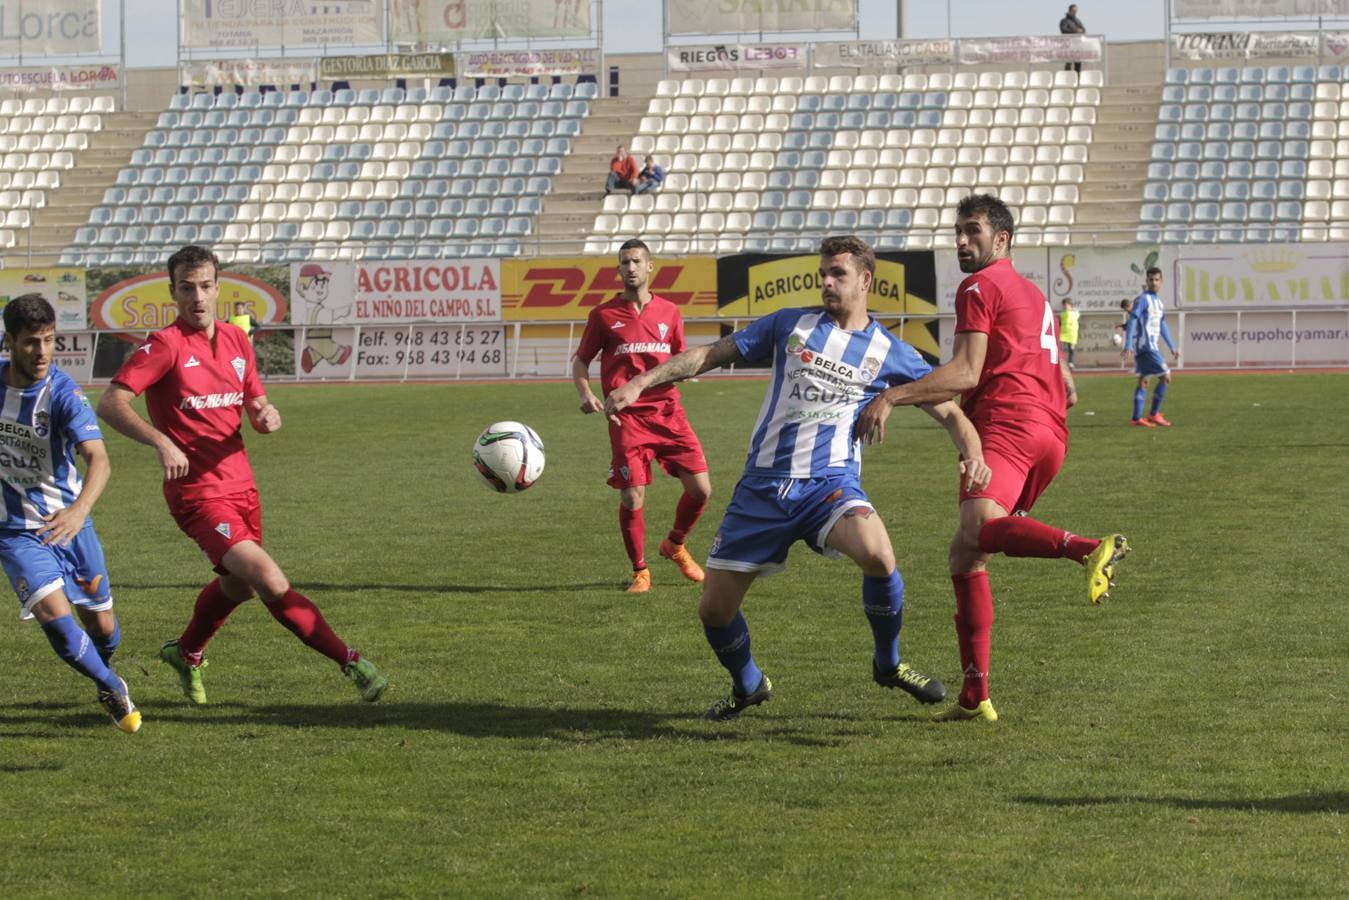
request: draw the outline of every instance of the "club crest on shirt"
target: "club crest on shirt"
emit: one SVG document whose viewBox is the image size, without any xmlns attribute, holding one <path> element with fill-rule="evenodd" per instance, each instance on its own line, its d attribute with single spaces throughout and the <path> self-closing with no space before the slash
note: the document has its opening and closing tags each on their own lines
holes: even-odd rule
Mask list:
<svg viewBox="0 0 1349 900">
<path fill-rule="evenodd" d="M 786 352 L 791 355 L 800 355 L 804 349 L 804 341 L 800 335 L 794 333 L 788 337 L 786 348 Z"/>
<path fill-rule="evenodd" d="M 869 382 L 875 380 L 879 372 L 882 362 L 882 360 L 872 357 L 865 358 L 860 367 L 860 371 L 865 381 Z"/>
<path fill-rule="evenodd" d="M 231 360 L 231 364 L 235 371 L 237 376 L 241 382 L 244 378 L 246 362 L 242 357 L 236 357 Z"/>
<path fill-rule="evenodd" d="M 667 324 L 662 322 L 658 324 L 658 329 L 660 336 L 662 340 L 667 336 L 669 329 Z"/>
<path fill-rule="evenodd" d="M 48 412 L 44 410 L 38 410 L 33 417 L 33 423 L 34 433 L 41 438 L 46 438 L 50 433 L 50 416 Z"/>
</svg>

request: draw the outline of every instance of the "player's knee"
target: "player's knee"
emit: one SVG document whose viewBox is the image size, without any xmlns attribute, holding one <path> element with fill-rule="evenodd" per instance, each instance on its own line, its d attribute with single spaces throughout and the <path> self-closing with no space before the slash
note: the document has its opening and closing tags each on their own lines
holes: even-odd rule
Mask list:
<svg viewBox="0 0 1349 900">
<path fill-rule="evenodd" d="M 728 604 L 718 597 L 705 592 L 701 598 L 698 608 L 698 615 L 701 622 L 705 626 L 717 628 L 729 625 L 734 618 L 738 608 L 733 604 Z"/>
<path fill-rule="evenodd" d="M 896 567 L 896 563 L 892 548 L 887 545 L 867 546 L 857 559 L 857 563 L 865 575 L 880 577 L 888 576 Z"/>
</svg>

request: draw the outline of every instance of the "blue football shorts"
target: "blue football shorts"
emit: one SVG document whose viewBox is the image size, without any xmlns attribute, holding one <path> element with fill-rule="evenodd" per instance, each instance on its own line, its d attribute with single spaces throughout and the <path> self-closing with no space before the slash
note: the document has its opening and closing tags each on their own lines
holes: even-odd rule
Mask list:
<svg viewBox="0 0 1349 900">
<path fill-rule="evenodd" d="M 67 546 L 45 545 L 34 531 L 0 531 L 0 562 L 19 600 L 21 620 L 32 618 L 31 607 L 61 588 L 71 604 L 93 611 L 107 610 L 113 606 L 104 553 L 91 521 L 87 523 Z"/>
<path fill-rule="evenodd" d="M 1158 376 L 1166 374 L 1170 371 L 1159 350 L 1150 350 L 1138 351 L 1135 356 L 1135 374 L 1139 376 Z"/>
<path fill-rule="evenodd" d="M 815 478 L 770 477 L 746 475 L 737 484 L 725 515 L 713 540 L 706 564 L 708 568 L 769 575 L 785 571 L 789 548 L 798 540 L 804 540 L 811 549 L 830 558 L 839 558 L 843 555 L 824 545 L 836 522 L 851 508 L 872 507 L 856 476 L 850 474 Z"/>
</svg>

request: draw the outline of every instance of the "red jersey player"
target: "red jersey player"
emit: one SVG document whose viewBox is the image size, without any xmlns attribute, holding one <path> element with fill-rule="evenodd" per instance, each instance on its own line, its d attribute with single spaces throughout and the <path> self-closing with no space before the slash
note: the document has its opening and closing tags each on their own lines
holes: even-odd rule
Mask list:
<svg viewBox="0 0 1349 900">
<path fill-rule="evenodd" d="M 164 496 L 178 526 L 201 547 L 219 575 L 200 592 L 191 618 L 181 636 L 164 644 L 159 656 L 176 670 L 187 698 L 198 705 L 207 702 L 201 675 L 205 645 L 239 604 L 259 595 L 270 614 L 307 645 L 334 660 L 368 702 L 379 699 L 388 680 L 333 632 L 316 606 L 292 587 L 282 570 L 262 547 L 260 502 L 240 430 L 244 412 L 254 430 L 265 435 L 281 428 L 280 412 L 268 402 L 257 374 L 254 353 L 246 335 L 239 327 L 216 321 L 219 261 L 209 249 L 187 245 L 168 259 L 170 289 L 179 313 L 174 323 L 155 333 L 127 359 L 100 400 L 97 414 L 117 431 L 155 449 L 164 474 Z M 133 397 L 145 392 L 149 422 L 130 406 Z"/>
<path fill-rule="evenodd" d="M 634 403 L 609 421 L 612 460 L 607 483 L 620 491 L 619 528 L 634 572 L 628 592 L 648 592 L 652 580 L 644 555 L 645 532 L 644 505 L 645 486 L 651 482 L 653 459 L 669 474 L 680 479 L 684 490 L 676 509 L 673 526 L 659 548 L 660 554 L 674 562 L 687 580 L 702 582 L 703 571 L 685 548 L 685 540 L 705 508 L 712 490 L 701 445 L 686 417 L 675 385 L 665 384 L 646 391 Z M 588 365 L 598 353 L 601 358 L 601 385 L 605 394 L 685 349 L 682 319 L 676 305 L 651 293 L 647 285 L 654 267 L 647 244 L 634 238 L 620 247 L 618 271 L 625 287 L 622 295 L 592 309 L 572 363 L 573 378 L 585 415 L 601 411 L 604 404 L 591 391 Z"/>
<path fill-rule="evenodd" d="M 988 698 L 987 679 L 993 604 L 985 565 L 993 553 L 1024 557 L 1069 558 L 1086 566 L 1089 598 L 1094 604 L 1107 596 L 1116 563 L 1130 550 L 1124 537 L 1115 533 L 1100 540 L 1080 537 L 1025 516 L 1061 468 L 1067 445 L 1066 409 L 1077 401 L 1072 376 L 1060 359 L 1056 317 L 1041 291 L 1015 271 L 1009 258 L 1013 229 L 1012 213 L 997 197 L 974 194 L 962 200 L 956 213 L 956 246 L 960 269 L 970 275 L 961 282 L 956 295 L 956 331 L 952 359 L 918 381 L 888 389 L 869 404 L 858 419 L 856 435 L 869 441 L 883 439 L 885 421 L 893 406 L 940 402 L 961 393 L 961 407 L 978 430 L 993 480 L 981 491 L 960 491 L 960 521 L 948 553 L 956 600 L 955 624 L 965 678 L 958 704 L 938 714 L 939 720 L 996 719 L 998 715 Z"/>
</svg>

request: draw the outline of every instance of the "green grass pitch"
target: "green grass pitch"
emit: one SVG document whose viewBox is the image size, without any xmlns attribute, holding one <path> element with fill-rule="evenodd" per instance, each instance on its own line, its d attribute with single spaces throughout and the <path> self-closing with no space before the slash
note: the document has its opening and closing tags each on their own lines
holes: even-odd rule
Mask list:
<svg viewBox="0 0 1349 900">
<path fill-rule="evenodd" d="M 117 663 L 146 719 L 139 735 L 121 735 L 102 714 L 87 683 L 60 664 L 33 623 L 0 627 L 0 881 L 6 896 L 901 896 L 1343 896 L 1349 889 L 1346 693 L 1345 509 L 1349 506 L 1349 381 L 1342 375 L 1178 375 L 1166 404 L 1174 429 L 1129 429 L 1131 378 L 1084 377 L 1066 467 L 1034 512 L 1039 518 L 1088 535 L 1123 530 L 1135 545 L 1107 605 L 1088 605 L 1081 571 L 1065 561 L 996 559 L 992 690 L 1002 721 L 937 725 L 908 697 L 870 684 L 870 644 L 855 567 L 795 548 L 787 574 L 757 583 L 746 606 L 757 660 L 773 677 L 778 696 L 732 725 L 710 726 L 697 718 L 728 687 L 696 620 L 697 591 L 654 553 L 673 512 L 678 483 L 662 476 L 647 496 L 654 590 L 629 598 L 602 418 L 580 416 L 570 384 L 272 387 L 286 424 L 276 436 L 247 435 L 262 491 L 267 544 L 298 588 L 314 598 L 341 635 L 378 662 L 393 683 L 381 703 L 365 705 L 329 662 L 301 646 L 254 602 L 241 608 L 209 647 L 209 707 L 189 708 L 155 651 L 180 630 L 209 568 L 165 512 L 152 452 L 109 433 L 114 479 L 94 515 L 107 552 L 124 639 Z M 868 450 L 863 480 L 889 528 L 907 587 L 903 657 L 956 687 L 959 675 L 944 554 L 954 522 L 954 456 L 942 431 L 918 411 L 896 410 L 885 445 Z M 684 388 L 687 408 L 708 449 L 716 496 L 689 543 L 701 559 L 732 489 L 764 390 L 762 381 L 705 379 Z M 472 438 L 498 418 L 535 426 L 549 447 L 545 477 L 523 496 L 496 496 L 479 484 L 469 458 Z"/>
</svg>

